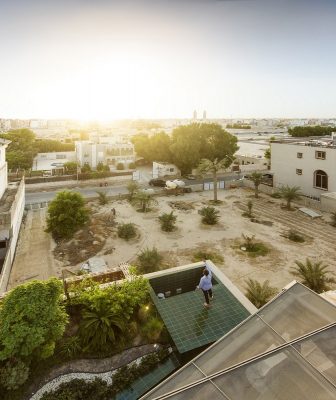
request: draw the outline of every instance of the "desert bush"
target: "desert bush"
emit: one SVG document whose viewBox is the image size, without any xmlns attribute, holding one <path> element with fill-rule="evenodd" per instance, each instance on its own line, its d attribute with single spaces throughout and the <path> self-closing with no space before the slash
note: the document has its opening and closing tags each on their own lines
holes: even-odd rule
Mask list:
<svg viewBox="0 0 336 400">
<path fill-rule="evenodd" d="M 130 162 L 132 163 L 129 163 L 128 168 L 131 169 L 135 169 L 136 167 L 135 163 L 134 162 Z"/>
<path fill-rule="evenodd" d="M 125 223 L 118 226 L 118 236 L 123 239 L 128 240 L 135 237 L 137 232 L 136 229 L 135 225 L 132 223 Z"/>
<path fill-rule="evenodd" d="M 245 217 L 251 218 L 253 217 L 252 210 L 253 206 L 253 202 L 250 200 L 249 200 L 246 205 L 247 207 L 247 211 L 242 214 Z"/>
<path fill-rule="evenodd" d="M 278 199 L 282 198 L 281 192 L 280 194 L 278 191 L 275 192 L 270 195 L 272 198 L 277 198 Z"/>
<path fill-rule="evenodd" d="M 289 231 L 282 235 L 286 238 L 294 242 L 301 243 L 305 242 L 305 240 L 304 236 L 300 234 L 300 233 L 293 229 L 290 229 Z"/>
<path fill-rule="evenodd" d="M 255 257 L 260 256 L 264 256 L 268 254 L 269 250 L 263 243 L 255 241 L 255 235 L 250 236 L 242 234 L 242 236 L 244 240 L 240 248 L 244 247 L 250 256 Z"/>
<path fill-rule="evenodd" d="M 173 213 L 173 211 L 169 212 L 171 213 L 164 213 L 159 216 L 159 220 L 161 224 L 161 228 L 163 231 L 170 232 L 174 230 L 176 228 L 175 225 L 177 217 Z"/>
<path fill-rule="evenodd" d="M 203 207 L 199 212 L 199 213 L 202 217 L 202 221 L 204 224 L 211 225 L 217 224 L 219 217 L 219 210 L 218 210 L 213 207 Z"/>
<path fill-rule="evenodd" d="M 138 182 L 134 181 L 130 181 L 127 185 L 127 189 L 129 194 L 129 199 L 131 202 L 135 194 L 139 190 L 139 186 Z"/>
<path fill-rule="evenodd" d="M 124 164 L 119 162 L 116 166 L 116 169 L 119 170 L 124 170 L 125 168 Z"/>
<path fill-rule="evenodd" d="M 158 270 L 161 264 L 163 258 L 162 256 L 154 246 L 152 249 L 146 248 L 142 250 L 137 259 L 137 265 L 140 273 L 143 274 L 153 272 Z"/>
</svg>

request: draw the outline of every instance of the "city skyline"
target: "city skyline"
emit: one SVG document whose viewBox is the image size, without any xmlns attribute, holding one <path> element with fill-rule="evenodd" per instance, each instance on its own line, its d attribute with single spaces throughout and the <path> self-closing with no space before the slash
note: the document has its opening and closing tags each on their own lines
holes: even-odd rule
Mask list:
<svg viewBox="0 0 336 400">
<path fill-rule="evenodd" d="M 0 40 L 5 60 L 0 67 L 0 114 L 1 118 L 40 119 L 112 120 L 121 119 L 180 119 L 191 118 L 193 109 L 197 110 L 199 115 L 206 109 L 208 119 L 228 118 L 334 118 L 336 109 L 336 80 L 334 76 L 336 33 L 332 25 L 336 14 L 336 4 L 329 0 L 317 2 L 300 0 L 288 1 L 241 0 L 233 1 L 155 1 L 151 0 L 131 1 L 114 1 L 100 0 L 93 3 L 83 0 L 75 0 L 47 3 L 35 0 L 28 2 L 16 0 L 9 3 L 0 1 L 0 12 L 3 18 L 0 28 Z"/>
</svg>

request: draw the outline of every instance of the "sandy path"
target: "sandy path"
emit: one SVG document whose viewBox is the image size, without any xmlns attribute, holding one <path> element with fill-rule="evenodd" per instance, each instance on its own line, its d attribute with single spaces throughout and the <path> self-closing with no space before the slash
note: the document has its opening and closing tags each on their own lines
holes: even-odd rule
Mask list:
<svg viewBox="0 0 336 400">
<path fill-rule="evenodd" d="M 16 254 L 9 282 L 8 289 L 32 279 L 46 279 L 52 276 L 57 276 L 56 268 L 58 263 L 54 259 L 52 251 L 54 247 L 54 242 L 49 234 L 44 232 L 46 225 L 46 209 L 29 210 L 28 212 L 25 221 L 21 228 Z"/>
</svg>

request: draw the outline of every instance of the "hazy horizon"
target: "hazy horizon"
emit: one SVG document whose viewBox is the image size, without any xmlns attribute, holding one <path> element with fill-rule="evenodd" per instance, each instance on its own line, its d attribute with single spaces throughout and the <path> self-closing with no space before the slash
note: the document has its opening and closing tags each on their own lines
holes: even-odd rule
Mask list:
<svg viewBox="0 0 336 400">
<path fill-rule="evenodd" d="M 98 120 L 108 121 L 130 119 L 190 119 L 195 108 L 200 116 L 205 109 L 209 119 L 250 118 L 336 118 L 336 94 L 335 62 L 336 32 L 334 25 L 336 14 L 336 2 L 331 0 L 200 0 L 196 1 L 132 0 L 115 1 L 111 0 L 62 0 L 53 2 L 14 0 L 8 2 L 0 0 L 0 12 L 2 19 L 0 38 L 3 60 L 0 66 L 0 118 Z"/>
</svg>

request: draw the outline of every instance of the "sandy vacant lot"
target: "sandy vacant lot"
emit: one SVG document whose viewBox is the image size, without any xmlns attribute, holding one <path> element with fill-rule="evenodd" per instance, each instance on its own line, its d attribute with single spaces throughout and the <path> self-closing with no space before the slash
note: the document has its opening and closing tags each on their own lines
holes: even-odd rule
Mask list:
<svg viewBox="0 0 336 400">
<path fill-rule="evenodd" d="M 75 271 L 85 259 L 95 253 L 102 255 L 111 267 L 123 262 L 136 263 L 137 254 L 145 247 L 155 247 L 164 254 L 166 268 L 193 262 L 193 253 L 201 249 L 216 252 L 224 257 L 224 262 L 216 265 L 239 287 L 243 288 L 248 277 L 260 280 L 269 279 L 272 285 L 280 289 L 294 278 L 289 272 L 295 260 L 303 261 L 308 257 L 314 260 L 322 260 L 327 263 L 332 271 L 336 273 L 336 229 L 327 224 L 328 215 L 319 220 L 314 220 L 298 211 L 288 211 L 280 209 L 280 201 L 263 194 L 259 199 L 254 199 L 252 191 L 245 189 L 234 189 L 219 192 L 219 198 L 224 202 L 216 207 L 220 212 L 220 221 L 218 225 L 212 226 L 203 225 L 198 210 L 212 200 L 212 192 L 191 193 L 181 196 L 157 197 L 158 203 L 151 212 L 145 214 L 137 212 L 135 208 L 125 200 L 111 201 L 107 206 L 98 206 L 97 202 L 88 203 L 93 212 L 94 223 L 82 231 L 75 240 L 53 251 L 52 239 L 44 231 L 43 211 L 29 211 L 26 224 L 22 230 L 17 256 L 14 266 L 11 284 L 19 284 L 18 270 L 24 279 L 45 278 L 51 275 L 60 275 L 61 268 L 66 267 Z M 189 211 L 173 210 L 177 217 L 177 231 L 170 233 L 161 232 L 158 216 L 163 212 L 169 212 L 173 209 L 170 202 L 182 201 L 191 204 L 195 207 Z M 255 236 L 257 241 L 261 241 L 271 250 L 266 256 L 252 258 L 239 249 L 242 233 Z M 128 242 L 116 236 L 116 224 L 132 221 L 138 227 L 139 237 Z M 246 203 L 251 199 L 254 205 L 254 214 L 258 219 L 273 222 L 272 226 L 254 223 L 242 216 Z M 305 235 L 307 240 L 302 244 L 296 244 L 281 236 L 288 228 L 294 228 Z M 110 210 L 113 206 L 117 211 L 116 219 L 112 222 Z M 33 229 L 29 221 L 35 221 Z"/>
</svg>

